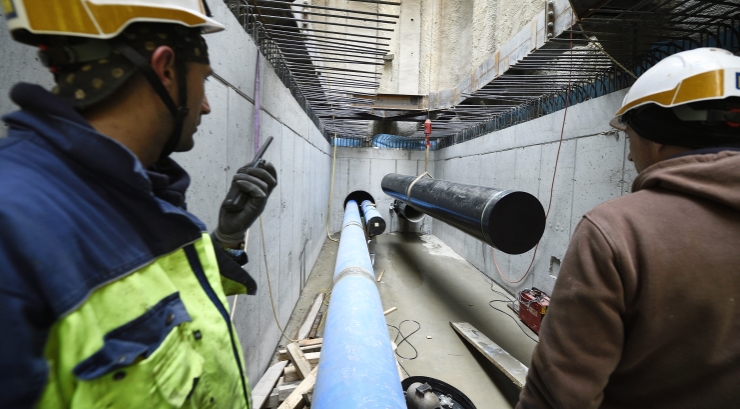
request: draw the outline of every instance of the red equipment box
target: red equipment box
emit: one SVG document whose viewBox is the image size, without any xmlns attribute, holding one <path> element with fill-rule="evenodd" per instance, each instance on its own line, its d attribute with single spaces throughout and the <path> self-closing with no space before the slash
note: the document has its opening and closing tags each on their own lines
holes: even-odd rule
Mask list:
<svg viewBox="0 0 740 409">
<path fill-rule="evenodd" d="M 535 288 L 525 289 L 518 293 L 518 301 L 519 305 L 518 314 L 521 321 L 536 333 L 539 334 L 540 327 L 549 305 L 550 298 L 547 294 L 540 290 Z"/>
</svg>

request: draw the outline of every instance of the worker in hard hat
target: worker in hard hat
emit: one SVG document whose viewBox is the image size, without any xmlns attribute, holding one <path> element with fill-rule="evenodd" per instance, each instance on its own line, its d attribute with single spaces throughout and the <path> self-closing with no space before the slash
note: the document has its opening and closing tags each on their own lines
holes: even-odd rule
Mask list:
<svg viewBox="0 0 740 409">
<path fill-rule="evenodd" d="M 740 58 L 720 49 L 704 48 L 678 53 L 663 60 L 642 75 L 627 94 L 612 124 L 629 136 L 630 158 L 639 173 L 633 184 L 633 193 L 609 201 L 588 212 L 575 229 L 561 268 L 517 408 L 664 408 L 737 407 L 740 400 L 740 308 L 740 250 Z"/>
<path fill-rule="evenodd" d="M 3 117 L 9 128 L 8 137 L 0 140 L 0 391 L 0 408 L 170 408 L 179 407 L 250 408 L 251 400 L 240 343 L 227 311 L 226 295 L 242 292 L 255 293 L 256 283 L 241 267 L 247 262 L 242 246 L 246 229 L 258 217 L 277 182 L 273 165 L 239 170 L 231 185 L 245 197 L 244 205 L 222 210 L 212 239 L 203 223 L 184 208 L 189 175 L 168 155 L 192 149 L 195 129 L 210 110 L 203 83 L 212 72 L 203 35 L 225 28 L 212 18 L 203 0 L 69 0 L 63 1 L 3 0 L 3 13 L 14 40 L 39 47 L 39 57 L 53 72 L 56 85 L 50 93 L 37 85 L 17 84 L 10 96 L 22 109 Z"/>
</svg>

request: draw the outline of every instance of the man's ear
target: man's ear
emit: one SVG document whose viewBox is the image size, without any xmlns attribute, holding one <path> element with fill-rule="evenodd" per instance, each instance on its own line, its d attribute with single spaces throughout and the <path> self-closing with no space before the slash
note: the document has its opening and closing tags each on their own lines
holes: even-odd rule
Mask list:
<svg viewBox="0 0 740 409">
<path fill-rule="evenodd" d="M 164 86 L 173 93 L 176 84 L 175 53 L 173 49 L 167 46 L 159 46 L 152 55 L 150 64 Z"/>
</svg>

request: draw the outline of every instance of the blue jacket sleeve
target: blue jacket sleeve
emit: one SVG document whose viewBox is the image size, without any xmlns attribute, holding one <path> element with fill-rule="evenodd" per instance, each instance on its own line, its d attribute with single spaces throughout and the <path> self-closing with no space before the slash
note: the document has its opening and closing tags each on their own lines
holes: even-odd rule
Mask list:
<svg viewBox="0 0 740 409">
<path fill-rule="evenodd" d="M 0 212 L 0 327 L 2 331 L 0 335 L 0 408 L 33 408 L 40 398 L 48 378 L 48 368 L 44 352 L 50 329 L 55 320 L 52 310 L 47 303 L 38 281 L 45 276 L 38 271 L 39 256 L 37 252 L 44 248 L 43 239 L 33 232 L 33 222 L 27 214 L 21 211 L 12 219 Z M 45 274 L 54 274 L 54 271 L 46 271 Z"/>
<path fill-rule="evenodd" d="M 48 369 L 44 354 L 44 350 L 53 320 L 51 311 L 44 302 L 38 291 L 34 289 L 32 276 L 33 260 L 28 258 L 8 241 L 5 230 L 0 238 L 0 305 L 0 326 L 3 330 L 0 336 L 0 408 L 29 408 L 35 406 L 46 384 L 48 376 Z"/>
</svg>

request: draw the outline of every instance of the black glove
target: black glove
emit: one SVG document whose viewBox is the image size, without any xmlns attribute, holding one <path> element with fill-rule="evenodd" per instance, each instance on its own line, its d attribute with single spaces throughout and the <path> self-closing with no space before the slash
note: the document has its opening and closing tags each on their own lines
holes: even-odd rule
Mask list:
<svg viewBox="0 0 740 409">
<path fill-rule="evenodd" d="M 222 204 L 219 214 L 219 223 L 213 235 L 223 245 L 238 245 L 244 241 L 245 232 L 259 216 L 265 208 L 269 195 L 277 184 L 277 175 L 274 166 L 266 161 L 262 167 L 252 167 L 246 166 L 239 169 L 233 178 L 231 187 L 227 197 L 231 198 L 240 193 L 245 198 L 243 206 L 226 206 L 226 201 Z"/>
</svg>

